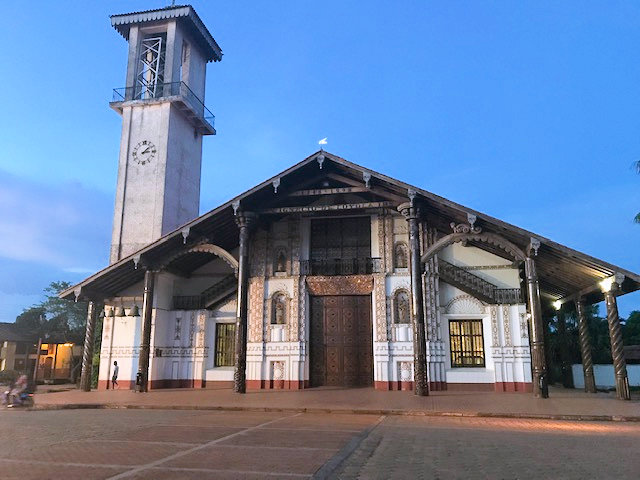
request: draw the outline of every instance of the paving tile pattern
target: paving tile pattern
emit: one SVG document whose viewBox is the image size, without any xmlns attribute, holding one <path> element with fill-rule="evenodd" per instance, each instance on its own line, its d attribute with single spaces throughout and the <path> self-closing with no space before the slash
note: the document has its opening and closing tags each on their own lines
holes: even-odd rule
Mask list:
<svg viewBox="0 0 640 480">
<path fill-rule="evenodd" d="M 184 480 L 231 479 L 300 479 L 321 478 L 317 472 L 329 473 L 329 478 L 346 479 L 558 479 L 615 478 L 619 480 L 639 478 L 640 456 L 636 454 L 640 439 L 640 423 L 586 422 L 514 419 L 359 415 L 353 414 L 303 414 L 254 412 L 133 410 L 0 411 L 0 480 L 94 479 Z"/>
<path fill-rule="evenodd" d="M 373 415 L 302 414 L 259 412 L 128 410 L 94 410 L 38 411 L 1 410 L 0 417 L 3 433 L 0 437 L 0 479 L 114 479 L 206 479 L 309 478 L 355 436 L 378 419 Z"/>
<path fill-rule="evenodd" d="M 640 437 L 640 424 L 635 424 L 472 418 L 424 418 L 388 417 L 370 433 L 330 478 L 345 480 L 356 479 L 500 479 L 575 479 L 598 478 L 637 479 L 640 471 L 640 456 L 635 454 Z"/>
</svg>

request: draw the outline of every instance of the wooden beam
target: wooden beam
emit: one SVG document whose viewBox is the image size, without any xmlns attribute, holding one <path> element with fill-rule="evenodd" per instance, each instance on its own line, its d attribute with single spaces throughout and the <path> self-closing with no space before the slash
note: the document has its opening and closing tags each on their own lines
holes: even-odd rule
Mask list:
<svg viewBox="0 0 640 480">
<path fill-rule="evenodd" d="M 330 172 L 326 174 L 327 177 L 332 179 L 338 181 L 345 183 L 348 185 L 355 187 L 363 187 L 364 185 L 364 181 L 359 181 L 345 176 Z"/>
<path fill-rule="evenodd" d="M 258 213 L 265 214 L 278 214 L 301 213 L 308 213 L 319 212 L 336 211 L 351 210 L 377 208 L 389 208 L 396 205 L 392 202 L 387 201 L 383 202 L 368 202 L 348 204 L 322 205 L 299 206 L 285 207 L 271 208 L 263 210 Z"/>
<path fill-rule="evenodd" d="M 364 187 L 366 192 L 370 192 L 374 194 L 395 202 L 403 203 L 408 201 L 408 197 L 403 197 L 393 193 L 387 191 L 379 187 L 373 186 L 369 188 Z M 346 183 L 355 187 L 362 187 L 364 181 L 359 181 L 345 176 L 334 173 L 328 173 L 326 176 L 340 182 Z"/>
<path fill-rule="evenodd" d="M 357 193 L 368 192 L 369 190 L 365 187 L 340 187 L 336 188 L 325 188 L 317 189 L 301 190 L 293 191 L 287 195 L 297 197 L 306 196 L 312 196 L 325 195 L 338 194 Z"/>
</svg>

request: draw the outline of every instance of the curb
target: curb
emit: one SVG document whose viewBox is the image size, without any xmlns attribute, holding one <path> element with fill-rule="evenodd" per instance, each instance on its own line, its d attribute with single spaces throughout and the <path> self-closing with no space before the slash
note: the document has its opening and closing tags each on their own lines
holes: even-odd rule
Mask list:
<svg viewBox="0 0 640 480">
<path fill-rule="evenodd" d="M 327 408 L 265 407 L 176 405 L 141 405 L 135 404 L 81 403 L 75 404 L 71 403 L 58 405 L 38 405 L 24 410 L 40 411 L 99 409 L 163 410 L 211 411 L 254 412 L 306 413 L 317 414 L 352 414 L 404 416 L 441 417 L 485 418 L 530 419 L 566 421 L 593 421 L 616 422 L 640 422 L 640 416 L 606 415 L 552 414 L 505 413 L 485 412 L 458 412 L 390 409 L 339 409 Z"/>
</svg>

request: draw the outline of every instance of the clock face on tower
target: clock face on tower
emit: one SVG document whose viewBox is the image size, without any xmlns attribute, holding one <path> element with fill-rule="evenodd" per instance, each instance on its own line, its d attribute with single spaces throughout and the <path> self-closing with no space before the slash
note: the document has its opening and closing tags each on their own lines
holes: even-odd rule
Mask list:
<svg viewBox="0 0 640 480">
<path fill-rule="evenodd" d="M 140 165 L 144 165 L 151 162 L 154 158 L 156 154 L 156 149 L 155 145 L 151 142 L 147 140 L 143 140 L 137 144 L 134 148 L 132 152 L 132 160 Z"/>
</svg>

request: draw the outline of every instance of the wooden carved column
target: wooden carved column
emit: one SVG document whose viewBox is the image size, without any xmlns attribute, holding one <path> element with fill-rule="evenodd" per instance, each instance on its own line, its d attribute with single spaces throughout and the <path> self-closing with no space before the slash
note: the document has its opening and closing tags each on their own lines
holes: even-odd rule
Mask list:
<svg viewBox="0 0 640 480">
<path fill-rule="evenodd" d="M 91 300 L 88 304 L 86 328 L 85 333 L 85 337 L 83 349 L 82 366 L 80 384 L 80 388 L 84 391 L 88 392 L 91 388 L 92 364 L 95 338 L 95 326 L 99 313 L 102 309 L 102 305 Z"/>
<path fill-rule="evenodd" d="M 441 355 L 442 349 L 441 335 L 439 329 L 438 306 L 439 285 L 438 262 L 437 255 L 433 255 L 425 264 L 424 293 L 426 336 L 426 341 L 428 346 L 427 353 L 427 361 L 429 384 L 431 390 L 441 390 L 445 389 L 446 385 L 444 374 L 444 363 Z M 425 225 L 423 238 L 425 247 L 430 247 L 437 241 L 437 233 L 435 228 L 429 228 Z"/>
<path fill-rule="evenodd" d="M 153 300 L 156 272 L 150 270 L 146 270 L 144 280 L 144 287 L 142 313 L 142 335 L 139 358 L 138 372 L 141 376 L 140 383 L 136 385 L 136 390 L 143 392 L 148 392 L 148 382 L 150 358 L 150 349 L 151 329 L 153 305 Z"/>
<path fill-rule="evenodd" d="M 610 288 L 604 292 L 607 314 L 607 320 L 608 324 L 615 377 L 617 398 L 623 400 L 630 400 L 630 395 L 625 356 L 624 358 L 622 332 L 618 314 L 616 295 L 617 286 L 613 282 Z"/>
<path fill-rule="evenodd" d="M 419 396 L 425 396 L 429 394 L 429 389 L 426 366 L 426 350 L 422 277 L 419 223 L 419 212 L 413 200 L 409 203 L 401 204 L 398 209 L 408 221 L 409 233 L 410 267 L 412 298 L 412 317 L 414 360 L 414 393 Z"/>
<path fill-rule="evenodd" d="M 236 322 L 235 339 L 235 360 L 234 383 L 234 392 L 239 393 L 246 393 L 246 387 L 247 326 L 248 318 L 248 289 L 249 267 L 249 234 L 255 218 L 255 214 L 238 210 L 236 214 L 236 222 L 239 228 L 239 255 Z"/>
<path fill-rule="evenodd" d="M 586 393 L 596 393 L 596 388 L 593 367 L 591 340 L 585 312 L 585 302 L 581 298 L 575 301 L 578 322 L 579 334 L 579 338 L 585 386 L 584 387 Z"/>
<path fill-rule="evenodd" d="M 566 318 L 564 313 L 559 309 L 556 313 L 557 317 L 557 331 L 559 339 L 559 343 L 560 351 L 559 351 L 562 382 L 563 388 L 574 388 L 571 367 L 571 363 L 569 357 L 569 342 L 566 325 Z"/>
<path fill-rule="evenodd" d="M 547 370 L 546 366 L 544 346 L 544 330 L 540 300 L 539 283 L 534 260 L 530 256 L 525 259 L 525 272 L 527 283 L 528 304 L 531 317 L 531 346 L 533 381 L 533 391 L 535 397 L 548 398 Z"/>
</svg>

